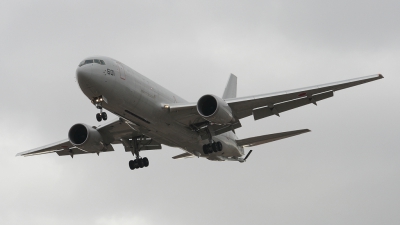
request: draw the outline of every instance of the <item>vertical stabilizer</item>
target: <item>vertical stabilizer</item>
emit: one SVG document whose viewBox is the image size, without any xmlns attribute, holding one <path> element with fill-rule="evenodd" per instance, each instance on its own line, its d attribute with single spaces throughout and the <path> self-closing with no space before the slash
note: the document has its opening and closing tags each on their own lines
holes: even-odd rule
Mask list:
<svg viewBox="0 0 400 225">
<path fill-rule="evenodd" d="M 225 88 L 222 98 L 225 99 L 232 98 L 236 98 L 237 92 L 237 77 L 233 74 L 231 74 L 229 78 L 228 82 Z"/>
</svg>

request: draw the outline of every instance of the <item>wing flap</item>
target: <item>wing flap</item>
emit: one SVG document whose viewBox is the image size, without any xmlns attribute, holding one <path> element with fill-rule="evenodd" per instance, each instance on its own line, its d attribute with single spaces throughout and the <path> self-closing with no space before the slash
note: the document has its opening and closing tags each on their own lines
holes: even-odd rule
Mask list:
<svg viewBox="0 0 400 225">
<path fill-rule="evenodd" d="M 47 145 L 37 148 L 22 152 L 19 153 L 15 156 L 30 156 L 44 154 L 51 153 L 64 150 L 64 149 L 68 149 L 74 146 L 68 141 L 70 140 L 66 139 L 61 141 L 60 141 Z"/>
<path fill-rule="evenodd" d="M 68 149 L 55 152 L 60 156 L 68 156 L 82 154 L 86 154 L 89 152 L 86 152 L 77 148 L 70 148 L 72 149 Z"/>
<path fill-rule="evenodd" d="M 291 137 L 305 133 L 310 132 L 310 130 L 308 129 L 301 129 L 303 130 L 298 130 L 286 132 L 271 134 L 244 139 L 240 140 L 236 140 L 238 146 L 248 147 L 255 146 L 275 141 Z"/>
<path fill-rule="evenodd" d="M 87 152 L 78 148 L 74 147 L 73 148 L 61 150 L 56 152 L 59 156 L 72 156 L 80 154 L 95 154 L 92 152 Z M 114 147 L 113 149 L 112 145 L 108 145 L 106 150 L 104 150 L 100 152 L 98 152 L 98 154 L 103 152 L 107 152 L 114 151 Z"/>
<path fill-rule="evenodd" d="M 309 98 L 308 97 L 290 101 L 278 104 L 271 107 L 267 107 L 255 109 L 253 111 L 253 116 L 255 120 L 261 119 L 270 116 L 274 115 L 278 115 L 283 112 L 300 107 L 306 105 L 313 103 L 314 104 L 319 101 L 332 97 L 333 97 L 333 91 L 329 91 L 331 92 L 326 92 L 321 94 L 315 95 Z"/>
</svg>

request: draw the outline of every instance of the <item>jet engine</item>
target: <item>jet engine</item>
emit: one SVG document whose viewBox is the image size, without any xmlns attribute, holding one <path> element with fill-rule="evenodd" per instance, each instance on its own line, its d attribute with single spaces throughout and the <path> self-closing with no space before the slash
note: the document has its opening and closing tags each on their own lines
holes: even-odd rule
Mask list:
<svg viewBox="0 0 400 225">
<path fill-rule="evenodd" d="M 198 112 L 203 118 L 212 123 L 223 125 L 224 124 L 228 124 L 232 123 L 235 119 L 234 119 L 232 111 L 229 105 L 222 99 L 214 95 L 204 95 L 198 100 L 197 105 L 197 110 Z"/>
<path fill-rule="evenodd" d="M 70 129 L 68 133 L 68 137 L 70 142 L 76 147 L 82 150 L 89 152 L 94 152 L 92 153 L 98 152 L 105 151 L 107 148 L 104 143 L 101 134 L 95 129 L 85 124 L 74 124 Z"/>
</svg>

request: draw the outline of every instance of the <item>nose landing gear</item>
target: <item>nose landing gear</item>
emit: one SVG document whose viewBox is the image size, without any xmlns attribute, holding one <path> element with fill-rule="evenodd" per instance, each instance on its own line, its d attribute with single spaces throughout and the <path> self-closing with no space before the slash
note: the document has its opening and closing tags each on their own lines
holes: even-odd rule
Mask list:
<svg viewBox="0 0 400 225">
<path fill-rule="evenodd" d="M 107 116 L 106 112 L 102 112 L 102 111 L 100 108 L 100 113 L 97 113 L 96 116 L 97 121 L 100 122 L 103 120 L 107 120 Z"/>
<path fill-rule="evenodd" d="M 106 112 L 103 112 L 102 109 L 102 103 L 104 100 L 102 96 L 98 97 L 97 97 L 92 100 L 92 102 L 96 107 L 97 108 L 100 110 L 100 113 L 97 113 L 96 116 L 97 121 L 100 122 L 103 120 L 107 120 L 107 116 Z"/>
</svg>

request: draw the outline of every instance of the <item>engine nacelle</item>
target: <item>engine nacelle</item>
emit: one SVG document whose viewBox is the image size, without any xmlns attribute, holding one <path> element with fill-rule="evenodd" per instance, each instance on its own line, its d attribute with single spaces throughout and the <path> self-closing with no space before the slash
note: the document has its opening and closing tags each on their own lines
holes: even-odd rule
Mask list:
<svg viewBox="0 0 400 225">
<path fill-rule="evenodd" d="M 210 122 L 223 125 L 224 124 L 229 124 L 235 121 L 232 111 L 229 105 L 222 99 L 214 95 L 204 95 L 198 100 L 197 105 L 197 110 L 200 115 L 205 119 Z"/>
<path fill-rule="evenodd" d="M 68 133 L 68 137 L 70 142 L 76 147 L 85 151 L 94 153 L 104 151 L 108 148 L 104 145 L 103 139 L 100 133 L 95 129 L 85 124 L 74 124 L 70 129 Z"/>
</svg>

